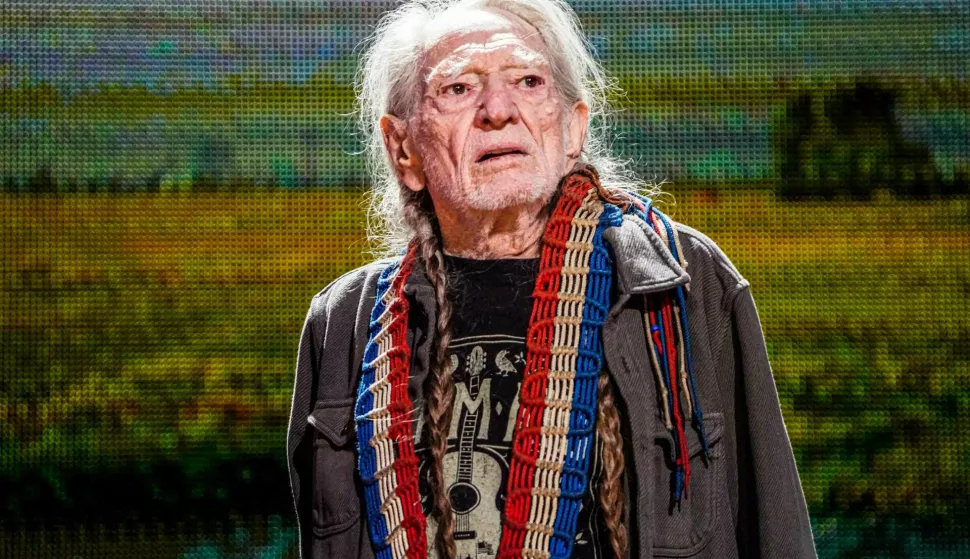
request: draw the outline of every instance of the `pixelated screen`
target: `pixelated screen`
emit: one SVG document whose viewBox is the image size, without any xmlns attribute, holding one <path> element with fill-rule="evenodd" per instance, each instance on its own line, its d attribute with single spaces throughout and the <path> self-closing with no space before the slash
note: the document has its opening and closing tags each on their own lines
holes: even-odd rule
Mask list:
<svg viewBox="0 0 970 559">
<path fill-rule="evenodd" d="M 175 0 L 4 0 L 0 5 L 0 218 L 3 254 L 0 311 L 0 555 L 7 557 L 191 558 L 298 557 L 296 529 L 284 446 L 300 332 L 311 298 L 335 277 L 371 259 L 362 203 L 370 180 L 354 122 L 354 77 L 363 41 L 392 2 Z M 596 55 L 625 94 L 615 96 L 614 153 L 630 159 L 643 180 L 664 184 L 658 208 L 713 238 L 752 286 L 820 557 L 970 557 L 970 303 L 970 4 L 965 0 L 585 0 L 573 3 Z"/>
</svg>

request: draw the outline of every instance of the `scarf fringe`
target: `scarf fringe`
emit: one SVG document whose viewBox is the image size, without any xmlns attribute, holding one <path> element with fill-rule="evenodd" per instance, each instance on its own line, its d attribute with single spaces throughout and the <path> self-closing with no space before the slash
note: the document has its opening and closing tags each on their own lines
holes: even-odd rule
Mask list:
<svg viewBox="0 0 970 559">
<path fill-rule="evenodd" d="M 689 284 L 678 286 L 673 291 L 661 292 L 645 299 L 644 321 L 652 365 L 656 374 L 661 400 L 662 415 L 666 426 L 673 436 L 677 467 L 674 473 L 674 500 L 679 502 L 686 493 L 690 477 L 690 453 L 686 438 L 686 430 L 680 407 L 686 407 L 686 416 L 691 417 L 694 428 L 698 431 L 704 456 L 709 462 L 711 458 L 703 420 L 703 413 L 698 396 L 690 351 L 690 341 L 688 317 L 684 292 L 689 292 Z M 633 211 L 646 222 L 651 225 L 683 268 L 687 268 L 688 263 L 683 256 L 684 252 L 667 216 L 652 206 L 652 200 L 638 196 L 643 206 L 638 205 Z"/>
</svg>

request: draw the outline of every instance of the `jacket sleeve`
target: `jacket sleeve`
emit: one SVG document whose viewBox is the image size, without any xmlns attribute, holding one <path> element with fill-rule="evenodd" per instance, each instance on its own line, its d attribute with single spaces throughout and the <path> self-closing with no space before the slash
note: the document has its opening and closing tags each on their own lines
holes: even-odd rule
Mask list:
<svg viewBox="0 0 970 559">
<path fill-rule="evenodd" d="M 777 390 L 768 358 L 762 327 L 749 285 L 744 281 L 733 298 L 731 321 L 735 372 L 735 406 L 737 421 L 739 498 L 737 537 L 741 556 L 769 559 L 800 559 L 817 557 L 805 498 L 798 474 L 790 441 L 783 419 Z"/>
<path fill-rule="evenodd" d="M 327 294 L 325 290 L 313 298 L 305 319 L 299 343 L 290 418 L 287 433 L 287 460 L 292 496 L 297 516 L 299 535 L 302 550 L 307 548 L 306 541 L 312 533 L 309 499 L 312 487 L 312 444 L 306 436 L 306 418 L 311 413 L 318 375 L 318 355 L 321 343 L 316 334 L 321 328 L 313 323 L 320 319 L 319 310 L 325 308 Z"/>
</svg>

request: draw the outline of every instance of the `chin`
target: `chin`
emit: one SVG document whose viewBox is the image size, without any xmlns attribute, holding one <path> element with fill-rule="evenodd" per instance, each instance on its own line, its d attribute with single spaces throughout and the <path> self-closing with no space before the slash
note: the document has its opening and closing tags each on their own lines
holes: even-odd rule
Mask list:
<svg viewBox="0 0 970 559">
<path fill-rule="evenodd" d="M 549 187 L 546 183 L 545 177 L 530 176 L 512 176 L 504 177 L 499 175 L 479 186 L 474 186 L 467 191 L 466 205 L 477 210 L 499 210 L 505 208 L 536 203 L 541 204 L 545 202 L 555 189 L 555 185 Z"/>
</svg>

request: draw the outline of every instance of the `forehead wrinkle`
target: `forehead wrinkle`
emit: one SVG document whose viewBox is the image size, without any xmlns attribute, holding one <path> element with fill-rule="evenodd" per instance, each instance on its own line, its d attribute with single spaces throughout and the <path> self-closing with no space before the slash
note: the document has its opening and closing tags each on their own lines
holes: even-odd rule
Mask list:
<svg viewBox="0 0 970 559">
<path fill-rule="evenodd" d="M 435 65 L 425 76 L 425 83 L 430 85 L 435 79 L 442 78 L 453 79 L 465 72 L 472 71 L 483 73 L 484 69 L 478 61 L 471 60 L 472 56 L 497 50 L 511 46 L 515 47 L 511 54 L 512 62 L 505 62 L 498 69 L 502 70 L 513 68 L 527 68 L 531 66 L 550 66 L 547 58 L 541 53 L 524 44 L 516 36 L 514 40 L 508 39 L 479 43 L 467 43 L 458 47 L 448 56 Z"/>
</svg>

